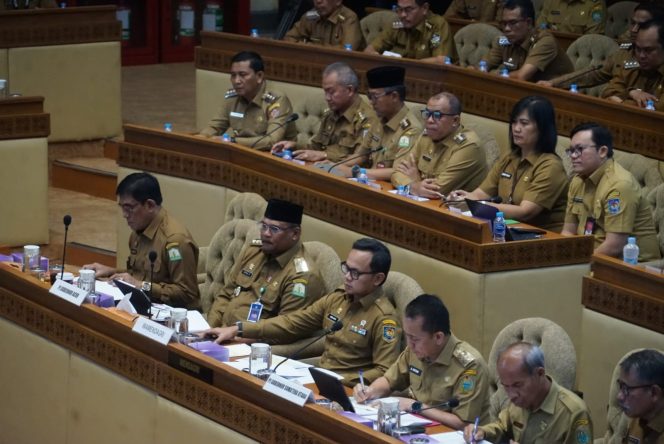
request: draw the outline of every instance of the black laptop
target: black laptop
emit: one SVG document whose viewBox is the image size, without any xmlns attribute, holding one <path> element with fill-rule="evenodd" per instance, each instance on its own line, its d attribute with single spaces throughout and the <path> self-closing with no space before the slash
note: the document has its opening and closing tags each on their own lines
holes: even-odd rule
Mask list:
<svg viewBox="0 0 664 444">
<path fill-rule="evenodd" d="M 113 281 L 117 287 L 121 290 L 123 294 L 131 293 L 130 301 L 136 310 L 138 314 L 148 316 L 150 316 L 151 302 L 150 298 L 143 290 L 118 279 L 114 279 Z"/>
<path fill-rule="evenodd" d="M 484 219 L 491 221 L 495 219 L 496 215 L 499 210 L 495 207 L 481 202 L 476 200 L 465 199 L 467 206 L 473 217 Z"/>
<path fill-rule="evenodd" d="M 309 370 L 315 382 L 319 392 L 319 394 L 327 398 L 340 404 L 345 411 L 355 412 L 354 408 L 347 394 L 343 385 L 339 379 L 332 375 L 315 367 L 310 367 Z"/>
</svg>

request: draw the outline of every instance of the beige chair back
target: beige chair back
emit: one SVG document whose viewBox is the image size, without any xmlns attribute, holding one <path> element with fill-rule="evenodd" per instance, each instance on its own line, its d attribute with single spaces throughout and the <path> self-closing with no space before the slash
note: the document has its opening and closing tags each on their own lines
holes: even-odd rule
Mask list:
<svg viewBox="0 0 664 444">
<path fill-rule="evenodd" d="M 492 44 L 501 33 L 499 29 L 494 26 L 483 23 L 472 23 L 458 30 L 454 36 L 454 40 L 459 58 L 459 66 L 466 66 L 470 65 L 476 66 L 482 58 L 486 56 L 491 48 Z"/>
<path fill-rule="evenodd" d="M 632 1 L 620 1 L 611 5 L 607 9 L 607 14 L 605 32 L 606 36 L 615 39 L 619 37 L 626 32 L 629 27 L 630 19 L 635 8 L 638 4 L 638 2 Z"/>
<path fill-rule="evenodd" d="M 366 43 L 368 46 L 383 30 L 391 28 L 394 21 L 398 20 L 398 16 L 393 11 L 387 10 L 377 11 L 370 14 L 360 20 L 360 27 Z"/>
<path fill-rule="evenodd" d="M 250 219 L 256 221 L 261 220 L 265 212 L 267 201 L 261 196 L 255 193 L 239 193 L 228 203 L 224 221 L 225 223 L 235 219 Z"/>
<path fill-rule="evenodd" d="M 601 66 L 608 56 L 619 49 L 618 44 L 612 39 L 606 36 L 597 34 L 587 34 L 580 37 L 573 42 L 567 50 L 567 54 L 574 65 L 574 70 L 579 70 L 591 66 Z M 589 95 L 599 97 L 605 85 L 600 85 L 583 91 Z"/>
<path fill-rule="evenodd" d="M 500 385 L 497 370 L 497 360 L 500 352 L 510 345 L 517 342 L 526 342 L 540 346 L 544 355 L 547 374 L 551 375 L 559 385 L 568 389 L 573 389 L 576 378 L 576 354 L 574 346 L 568 334 L 558 325 L 548 319 L 540 318 L 525 318 L 513 322 L 505 327 L 497 336 L 493 344 L 488 361 L 491 381 L 490 413 L 492 420 L 496 420 L 500 411 L 506 406 L 509 400 L 504 390 Z"/>
<path fill-rule="evenodd" d="M 319 130 L 323 114 L 328 108 L 324 95 L 321 90 L 317 90 L 315 94 L 308 94 L 305 100 L 293 100 L 294 112 L 300 116 L 296 122 L 297 134 L 296 144 L 298 148 L 306 148 L 310 140 Z"/>
</svg>

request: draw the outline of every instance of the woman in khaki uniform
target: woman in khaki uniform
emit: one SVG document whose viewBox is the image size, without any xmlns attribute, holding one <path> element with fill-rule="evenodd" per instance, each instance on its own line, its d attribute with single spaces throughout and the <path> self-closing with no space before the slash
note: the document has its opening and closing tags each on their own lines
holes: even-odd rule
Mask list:
<svg viewBox="0 0 664 444">
<path fill-rule="evenodd" d="M 555 152 L 557 133 L 553 106 L 548 99 L 538 96 L 529 96 L 520 100 L 512 110 L 509 134 L 511 145 L 511 152 L 501 157 L 478 188 L 471 192 L 460 190 L 454 191 L 448 196 L 448 200 L 461 200 L 465 198 L 476 200 L 482 200 L 497 196 L 503 200 L 501 204 L 490 203 L 503 212 L 506 218 L 515 219 L 539 227 L 558 232 L 562 229 L 566 206 L 566 197 L 569 183 L 561 159 Z"/>
</svg>

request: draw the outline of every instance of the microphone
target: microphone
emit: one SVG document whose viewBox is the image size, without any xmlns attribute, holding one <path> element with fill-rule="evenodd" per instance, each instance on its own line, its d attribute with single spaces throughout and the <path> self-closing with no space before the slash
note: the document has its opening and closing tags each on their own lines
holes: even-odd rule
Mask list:
<svg viewBox="0 0 664 444">
<path fill-rule="evenodd" d="M 450 410 L 457 407 L 459 404 L 459 400 L 456 398 L 451 398 L 451 399 L 435 405 L 424 408 L 422 408 L 422 402 L 418 401 L 414 402 L 411 407 L 409 413 L 419 413 L 426 410 L 435 409 L 441 409 Z"/>
<path fill-rule="evenodd" d="M 328 173 L 332 171 L 335 167 L 350 160 L 356 159 L 362 157 L 381 151 L 385 149 L 382 145 L 381 147 L 376 148 L 368 152 L 347 158 L 345 158 L 342 160 L 332 164 L 327 170 Z"/>
<path fill-rule="evenodd" d="M 255 141 L 255 142 L 249 147 L 254 148 L 258 142 L 274 133 L 276 131 L 286 125 L 295 121 L 299 119 L 299 115 L 297 113 L 293 113 L 283 122 L 279 124 L 274 128 L 270 131 L 265 134 Z"/>
<path fill-rule="evenodd" d="M 65 267 L 66 251 L 67 240 L 68 228 L 72 221 L 72 219 L 71 215 L 65 215 L 63 218 L 63 222 L 65 227 L 64 240 L 63 248 L 62 265 L 62 269 L 60 279 L 63 280 L 64 271 Z"/>
<path fill-rule="evenodd" d="M 564 76 L 557 82 L 552 85 L 555 87 L 559 87 L 561 84 L 566 83 L 593 72 L 601 69 L 604 65 L 591 65 L 581 70 L 577 74 L 571 73 L 575 75 Z"/>
<path fill-rule="evenodd" d="M 150 298 L 152 301 L 152 287 L 153 281 L 154 265 L 157 258 L 157 254 L 155 250 L 151 250 L 148 255 L 148 256 L 150 263 Z"/>
<path fill-rule="evenodd" d="M 343 328 L 343 322 L 340 320 L 338 320 L 333 323 L 333 325 L 327 329 L 320 335 L 312 340 L 277 364 L 274 368 L 273 371 L 275 374 L 278 367 L 285 362 L 289 360 L 293 360 L 305 349 L 317 341 L 321 338 L 327 335 L 335 332 Z"/>
</svg>

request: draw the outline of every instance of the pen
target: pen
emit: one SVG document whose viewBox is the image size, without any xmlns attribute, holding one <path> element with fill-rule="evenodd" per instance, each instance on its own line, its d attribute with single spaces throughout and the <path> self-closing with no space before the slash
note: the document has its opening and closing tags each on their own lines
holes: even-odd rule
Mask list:
<svg viewBox="0 0 664 444">
<path fill-rule="evenodd" d="M 363 375 L 363 371 L 361 368 L 359 371 L 359 376 L 362 392 L 365 393 L 365 385 Z"/>
<path fill-rule="evenodd" d="M 476 439 L 475 437 L 478 429 L 479 421 L 479 416 L 477 416 L 475 421 L 472 435 L 471 439 L 471 443 L 476 443 Z"/>
</svg>

